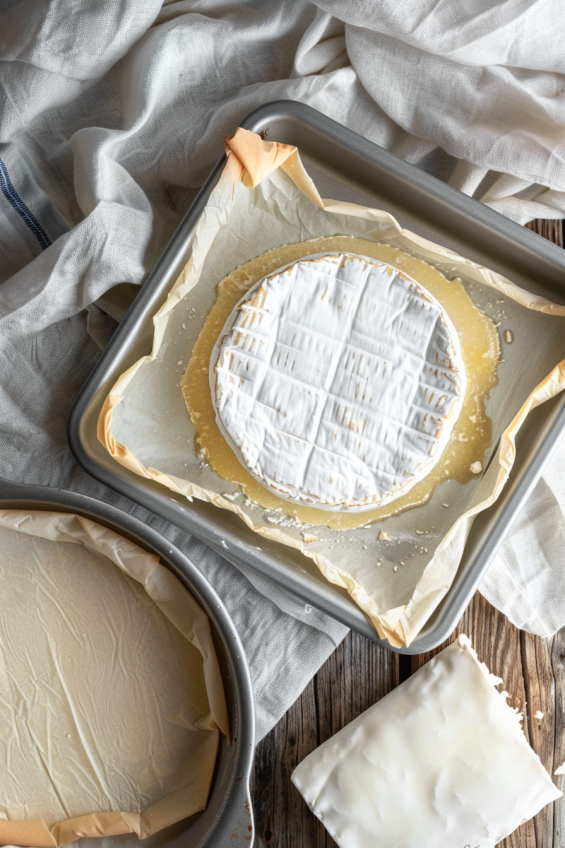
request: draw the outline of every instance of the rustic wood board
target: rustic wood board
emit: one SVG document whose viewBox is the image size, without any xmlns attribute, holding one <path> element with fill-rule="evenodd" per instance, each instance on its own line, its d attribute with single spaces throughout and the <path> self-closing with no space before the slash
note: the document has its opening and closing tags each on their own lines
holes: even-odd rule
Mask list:
<svg viewBox="0 0 565 848">
<path fill-rule="evenodd" d="M 524 713 L 524 728 L 528 739 L 550 773 L 565 760 L 565 628 L 552 638 L 545 640 L 520 631 L 477 593 L 450 640 L 432 653 L 410 658 L 398 656 L 354 633 L 350 633 L 279 723 L 257 747 L 252 787 L 256 829 L 255 848 L 334 848 L 335 844 L 319 821 L 313 816 L 291 783 L 290 776 L 295 766 L 311 751 L 392 689 L 462 632 L 470 637 L 479 656 L 494 674 L 503 678 L 505 688 L 511 695 L 510 704 Z M 565 848 L 565 800 L 547 807 L 500 844 L 504 848 Z M 564 247 L 563 221 L 533 221 L 528 228 Z M 540 722 L 532 718 L 538 709 L 545 715 Z M 564 777 L 555 779 L 562 790 Z"/>
</svg>

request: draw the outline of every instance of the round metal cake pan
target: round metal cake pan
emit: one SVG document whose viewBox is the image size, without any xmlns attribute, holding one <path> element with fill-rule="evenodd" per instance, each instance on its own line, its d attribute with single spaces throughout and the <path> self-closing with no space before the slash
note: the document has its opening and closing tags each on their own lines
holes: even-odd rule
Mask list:
<svg viewBox="0 0 565 848">
<path fill-rule="evenodd" d="M 299 551 L 263 537 L 259 547 L 256 534 L 234 514 L 195 498 L 190 502 L 182 495 L 139 475 L 114 460 L 96 437 L 99 417 L 105 399 L 118 378 L 152 349 L 154 330 L 153 319 L 185 265 L 192 248 L 196 227 L 226 162 L 223 156 L 215 166 L 78 394 L 68 418 L 68 442 L 78 462 L 90 475 L 205 542 L 233 564 L 253 571 L 383 647 L 407 655 L 426 653 L 444 642 L 454 630 L 535 485 L 565 429 L 565 391 L 530 413 L 518 434 L 516 459 L 509 479 L 497 501 L 475 519 L 452 585 L 409 647 L 395 648 L 379 637 L 374 626 L 344 588 L 328 582 L 313 561 Z M 388 211 L 408 229 L 510 279 L 535 296 L 565 304 L 565 254 L 564 250 L 309 107 L 295 101 L 277 101 L 261 106 L 242 121 L 240 126 L 276 141 L 298 147 L 305 166 L 324 197 Z"/>
<path fill-rule="evenodd" d="M 79 514 L 108 527 L 144 548 L 160 556 L 163 563 L 181 579 L 208 614 L 224 682 L 229 715 L 232 745 L 222 736 L 211 792 L 206 810 L 163 830 L 144 840 L 142 845 L 152 848 L 221 848 L 228 845 L 253 846 L 253 819 L 249 790 L 249 782 L 254 750 L 254 699 L 248 665 L 235 627 L 219 596 L 192 562 L 178 549 L 158 533 L 127 513 L 87 496 L 63 490 L 14 483 L 0 478 L 0 509 L 45 510 Z M 119 837 L 121 845 L 138 844 L 137 835 Z"/>
</svg>

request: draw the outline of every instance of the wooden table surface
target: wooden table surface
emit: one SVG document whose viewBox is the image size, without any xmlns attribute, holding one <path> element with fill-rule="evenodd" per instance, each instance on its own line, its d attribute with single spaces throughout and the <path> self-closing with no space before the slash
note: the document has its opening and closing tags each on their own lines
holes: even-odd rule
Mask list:
<svg viewBox="0 0 565 848">
<path fill-rule="evenodd" d="M 402 658 L 354 633 L 349 634 L 274 729 L 257 747 L 252 788 L 256 830 L 255 848 L 333 848 L 335 844 L 322 825 L 311 813 L 289 779 L 293 769 L 309 753 L 405 679 L 448 643 L 430 654 Z M 469 636 L 479 656 L 494 674 L 504 679 L 504 686 L 511 696 L 509 703 L 525 713 L 524 730 L 530 743 L 550 773 L 565 760 L 564 716 L 565 708 L 565 628 L 550 639 L 543 639 L 519 630 L 477 593 L 449 642 L 462 632 Z M 561 800 L 547 807 L 500 844 L 506 848 L 565 848 L 565 802 Z M 527 226 L 563 247 L 562 221 L 537 221 Z M 545 715 L 540 722 L 532 718 L 538 709 Z"/>
</svg>

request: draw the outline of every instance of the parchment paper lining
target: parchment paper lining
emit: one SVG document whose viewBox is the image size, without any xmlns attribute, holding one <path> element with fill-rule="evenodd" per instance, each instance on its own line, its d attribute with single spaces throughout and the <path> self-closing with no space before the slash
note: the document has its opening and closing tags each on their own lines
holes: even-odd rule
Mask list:
<svg viewBox="0 0 565 848">
<path fill-rule="evenodd" d="M 189 498 L 197 497 L 236 513 L 255 533 L 297 549 L 313 559 L 328 580 L 345 588 L 373 622 L 380 636 L 397 646 L 411 643 L 452 584 L 474 516 L 494 502 L 503 488 L 515 458 L 515 437 L 529 410 L 563 390 L 565 378 L 565 358 L 564 308 L 531 294 L 496 273 L 401 228 L 388 212 L 320 198 L 294 147 L 262 141 L 256 134 L 240 129 L 226 143 L 228 162 L 199 222 L 190 259 L 156 317 L 153 351 L 122 375 L 107 398 L 99 420 L 99 438 L 117 462 Z M 319 541 L 305 545 L 300 527 L 273 524 L 273 517 L 237 495 L 237 488 L 221 479 L 194 455 L 194 429 L 188 418 L 179 387 L 191 350 L 214 300 L 217 283 L 238 266 L 276 246 L 332 235 L 350 235 L 394 246 L 432 265 L 450 279 L 461 278 L 473 300 L 492 318 L 514 332 L 514 343 L 503 347 L 503 361 L 498 368 L 499 384 L 492 392 L 486 409 L 493 422 L 493 447 L 500 441 L 497 457 L 478 481 L 462 486 L 451 480 L 440 486 L 427 504 L 385 521 L 390 543 L 377 540 L 382 524 L 356 531 L 316 531 Z"/>
<path fill-rule="evenodd" d="M 36 846 L 62 846 L 82 836 L 100 837 L 134 832 L 141 839 L 206 807 L 221 732 L 229 734 L 226 703 L 208 617 L 183 584 L 153 555 L 101 525 L 76 515 L 51 512 L 0 510 L 0 557 L 2 609 L 0 718 L 3 729 L 0 744 L 0 843 Z"/>
</svg>

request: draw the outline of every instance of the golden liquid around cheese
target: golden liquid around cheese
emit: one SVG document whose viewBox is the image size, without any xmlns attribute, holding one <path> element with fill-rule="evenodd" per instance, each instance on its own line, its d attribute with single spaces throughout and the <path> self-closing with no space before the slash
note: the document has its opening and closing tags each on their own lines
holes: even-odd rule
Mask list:
<svg viewBox="0 0 565 848">
<path fill-rule="evenodd" d="M 266 509 L 279 511 L 304 524 L 325 526 L 336 529 L 353 529 L 388 517 L 426 502 L 438 484 L 449 478 L 464 484 L 474 477 L 470 469 L 471 464 L 478 461 L 484 464 L 486 452 L 491 443 L 491 422 L 485 412 L 485 398 L 497 381 L 496 370 L 500 350 L 497 330 L 489 318 L 473 303 L 460 282 L 447 280 L 438 270 L 396 248 L 348 236 L 320 238 L 276 248 L 236 269 L 218 285 L 216 300 L 195 344 L 190 361 L 181 381 L 181 388 L 192 422 L 196 429 L 196 451 L 204 453 L 209 464 L 220 477 L 237 485 L 249 499 Z M 210 390 L 209 371 L 213 348 L 236 304 L 258 281 L 285 265 L 312 254 L 340 251 L 358 254 L 386 262 L 402 271 L 425 287 L 443 306 L 459 334 L 467 379 L 466 393 L 459 417 L 440 460 L 425 478 L 411 488 L 409 492 L 386 506 L 362 512 L 332 512 L 294 504 L 270 492 L 244 468 L 218 428 Z"/>
</svg>

